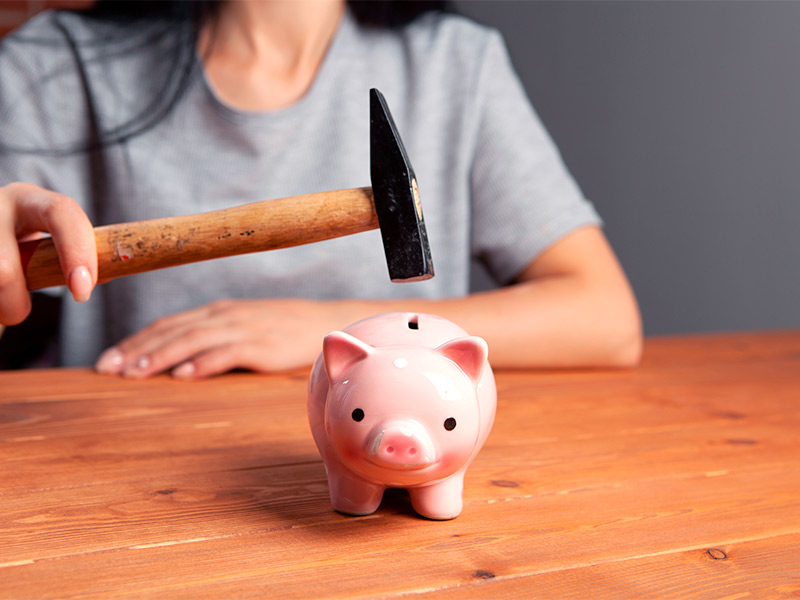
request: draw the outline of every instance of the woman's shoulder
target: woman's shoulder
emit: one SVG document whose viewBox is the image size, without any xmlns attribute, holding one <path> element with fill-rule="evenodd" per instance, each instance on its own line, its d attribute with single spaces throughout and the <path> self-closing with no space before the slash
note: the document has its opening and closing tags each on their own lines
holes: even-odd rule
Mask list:
<svg viewBox="0 0 800 600">
<path fill-rule="evenodd" d="M 104 129 L 114 129 L 127 122 L 150 104 L 158 86 L 164 87 L 171 58 L 179 41 L 163 23 L 126 23 L 68 11 L 45 11 L 32 18 L 0 41 L 0 138 L 21 141 L 14 148 L 42 148 L 57 149 L 82 147 L 87 130 L 86 119 L 95 119 Z M 53 115 L 69 115 L 70 119 L 56 119 Z"/>
<path fill-rule="evenodd" d="M 58 47 L 63 48 L 66 43 L 72 42 L 81 45 L 96 44 L 119 35 L 126 27 L 119 23 L 115 23 L 102 19 L 93 18 L 90 14 L 78 12 L 59 10 L 45 10 L 32 17 L 0 40 L 3 49 L 24 47 L 26 51 L 37 52 L 43 52 Z"/>
<path fill-rule="evenodd" d="M 7 144 L 14 148 L 40 148 L 50 142 L 50 127 L 46 118 L 47 113 L 56 114 L 68 100 L 74 106 L 73 113 L 79 110 L 74 91 L 78 89 L 76 71 L 65 35 L 59 24 L 57 11 L 46 11 L 35 16 L 0 40 L 0 141 L 0 145 L 5 149 Z M 42 82 L 49 82 L 46 90 Z"/>
<path fill-rule="evenodd" d="M 46 64 L 48 56 L 56 56 L 65 49 L 63 33 L 58 28 L 55 11 L 45 11 L 36 15 L 5 36 L 0 41 L 0 68 L 7 71 L 2 73 L 4 83 L 8 83 L 8 79 L 13 75 L 8 70 L 15 66 L 22 71 L 31 71 Z"/>
<path fill-rule="evenodd" d="M 104 18 L 88 12 L 57 10 L 46 10 L 34 16 L 0 40 L 0 53 L 18 58 L 27 58 L 31 63 L 46 59 L 48 63 L 72 56 L 88 60 L 100 56 L 116 55 L 125 50 L 146 51 L 148 47 L 147 40 L 169 33 L 169 24 L 162 21 L 127 21 Z"/>
<path fill-rule="evenodd" d="M 406 30 L 412 32 L 416 35 L 426 35 L 440 37 L 454 40 L 471 42 L 478 41 L 494 34 L 497 31 L 493 28 L 475 21 L 468 17 L 457 13 L 436 11 L 424 14 L 405 26 Z"/>
<path fill-rule="evenodd" d="M 95 70 L 106 64 L 105 57 L 124 55 L 124 48 L 138 46 L 137 51 L 147 51 L 148 44 L 135 44 L 136 38 L 141 40 L 149 34 L 142 28 L 134 28 L 127 24 L 97 18 L 77 12 L 54 10 L 46 10 L 36 15 L 0 40 L 0 69 L 4 85 L 11 85 L 19 79 L 42 82 L 54 77 L 60 80 L 71 76 L 85 65 L 92 64 Z"/>
<path fill-rule="evenodd" d="M 399 81 L 433 103 L 455 102 L 466 108 L 479 96 L 485 72 L 491 70 L 506 50 L 499 31 L 457 14 L 432 12 L 420 16 L 410 23 L 395 29 L 372 30 L 364 29 L 358 47 L 361 61 L 366 63 L 366 69 L 388 89 L 393 85 L 393 81 Z"/>
<path fill-rule="evenodd" d="M 402 34 L 408 43 L 427 52 L 449 53 L 452 57 L 465 56 L 476 59 L 486 52 L 486 48 L 502 40 L 500 33 L 495 29 L 479 23 L 459 14 L 434 12 L 423 15 L 405 27 Z"/>
<path fill-rule="evenodd" d="M 437 87 L 446 87 L 451 84 L 459 88 L 475 84 L 488 59 L 504 47 L 502 37 L 498 31 L 461 15 L 443 12 L 432 12 L 421 15 L 411 22 L 399 28 L 379 30 L 365 30 L 365 37 L 362 37 L 364 54 L 372 57 L 376 60 L 383 59 L 385 64 L 405 65 L 417 77 L 423 77 L 427 74 L 438 80 Z"/>
<path fill-rule="evenodd" d="M 0 41 L 4 45 L 45 40 L 55 37 L 58 31 L 55 19 L 59 12 L 52 10 L 45 10 L 33 16 L 5 36 Z"/>
</svg>

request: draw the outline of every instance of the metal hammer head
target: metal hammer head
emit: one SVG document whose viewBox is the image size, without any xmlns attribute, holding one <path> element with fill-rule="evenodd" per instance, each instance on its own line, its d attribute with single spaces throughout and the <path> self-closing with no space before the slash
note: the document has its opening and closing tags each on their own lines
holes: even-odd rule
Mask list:
<svg viewBox="0 0 800 600">
<path fill-rule="evenodd" d="M 371 178 L 375 209 L 377 214 L 391 280 L 395 282 L 422 281 L 433 277 L 433 266 L 419 196 L 415 175 L 383 95 L 374 87 L 370 92 L 370 120 Z"/>
</svg>

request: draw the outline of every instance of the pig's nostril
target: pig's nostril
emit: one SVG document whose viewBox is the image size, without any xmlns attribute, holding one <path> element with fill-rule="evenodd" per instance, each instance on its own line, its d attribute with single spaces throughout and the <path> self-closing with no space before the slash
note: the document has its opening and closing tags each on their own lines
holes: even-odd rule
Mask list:
<svg viewBox="0 0 800 600">
<path fill-rule="evenodd" d="M 392 453 L 394 452 L 394 447 L 392 446 L 388 446 L 386 449 L 387 453 L 391 454 Z"/>
<path fill-rule="evenodd" d="M 415 455 L 417 453 L 417 449 L 413 447 L 409 449 L 409 454 L 411 455 Z"/>
</svg>

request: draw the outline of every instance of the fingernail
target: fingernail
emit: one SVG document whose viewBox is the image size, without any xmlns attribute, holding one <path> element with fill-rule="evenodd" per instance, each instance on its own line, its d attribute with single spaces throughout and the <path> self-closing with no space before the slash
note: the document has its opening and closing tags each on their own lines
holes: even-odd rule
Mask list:
<svg viewBox="0 0 800 600">
<path fill-rule="evenodd" d="M 184 379 L 191 378 L 195 371 L 195 367 L 194 363 L 190 362 L 186 362 L 176 368 L 172 372 L 172 376 L 179 379 Z"/>
<path fill-rule="evenodd" d="M 71 273 L 69 277 L 69 286 L 74 298 L 78 302 L 86 302 L 90 297 L 92 289 L 92 280 L 88 269 L 84 266 L 77 266 Z"/>
<path fill-rule="evenodd" d="M 149 368 L 151 363 L 148 357 L 145 356 L 138 359 L 134 364 L 123 371 L 123 376 L 128 377 L 140 377 L 144 374 L 142 373 Z"/>
<path fill-rule="evenodd" d="M 124 357 L 122 353 L 115 347 L 111 347 L 102 353 L 96 362 L 95 367 L 97 372 L 105 374 L 114 374 L 119 373 L 123 363 Z"/>
</svg>

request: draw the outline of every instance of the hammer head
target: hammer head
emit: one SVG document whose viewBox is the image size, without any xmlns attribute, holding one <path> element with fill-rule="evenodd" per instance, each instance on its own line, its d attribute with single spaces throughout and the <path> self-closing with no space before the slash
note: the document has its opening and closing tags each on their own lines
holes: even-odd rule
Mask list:
<svg viewBox="0 0 800 600">
<path fill-rule="evenodd" d="M 371 176 L 375 209 L 377 214 L 391 280 L 395 282 L 423 281 L 434 276 L 433 268 L 415 175 L 383 95 L 376 89 L 370 89 L 371 132 L 370 136 Z"/>
</svg>

